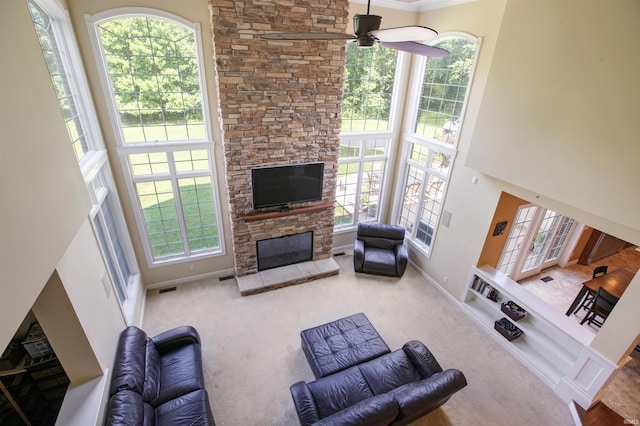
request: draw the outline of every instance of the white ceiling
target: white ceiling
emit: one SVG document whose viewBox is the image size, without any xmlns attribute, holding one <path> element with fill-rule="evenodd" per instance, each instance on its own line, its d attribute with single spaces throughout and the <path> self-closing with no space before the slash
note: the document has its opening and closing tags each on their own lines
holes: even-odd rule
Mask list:
<svg viewBox="0 0 640 426">
<path fill-rule="evenodd" d="M 371 0 L 371 8 L 370 13 L 375 13 L 375 7 L 377 6 L 396 9 L 412 11 L 423 11 L 445 7 L 471 2 L 477 0 Z M 368 0 L 350 0 L 351 3 L 367 4 Z"/>
</svg>

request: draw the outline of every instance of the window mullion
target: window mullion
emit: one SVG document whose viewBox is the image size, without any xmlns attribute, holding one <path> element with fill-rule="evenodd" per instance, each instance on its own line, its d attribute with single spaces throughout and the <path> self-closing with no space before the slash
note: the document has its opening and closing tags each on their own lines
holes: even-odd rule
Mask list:
<svg viewBox="0 0 640 426">
<path fill-rule="evenodd" d="M 187 256 L 191 255 L 191 252 L 188 239 L 186 223 L 181 195 L 178 181 L 179 179 L 176 170 L 173 152 L 167 152 L 167 157 L 170 177 L 177 217 L 181 233 L 181 238 L 186 257 Z"/>
</svg>

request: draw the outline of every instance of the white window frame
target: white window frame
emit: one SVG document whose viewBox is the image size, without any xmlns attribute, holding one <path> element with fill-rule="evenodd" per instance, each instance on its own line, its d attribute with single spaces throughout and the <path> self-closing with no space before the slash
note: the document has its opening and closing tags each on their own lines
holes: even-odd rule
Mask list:
<svg viewBox="0 0 640 426">
<path fill-rule="evenodd" d="M 392 97 L 390 105 L 388 129 L 384 131 L 350 132 L 340 133 L 341 146 L 349 140 L 362 140 L 359 157 L 338 158 L 338 164 L 358 164 L 359 169 L 353 217 L 353 223 L 334 226 L 336 233 L 352 231 L 362 221 L 380 221 L 386 214 L 388 194 L 388 189 L 391 185 L 389 173 L 389 164 L 392 154 L 398 145 L 399 127 L 402 121 L 400 113 L 402 112 L 400 95 L 405 84 L 405 77 L 410 61 L 410 55 L 403 52 L 398 52 L 393 85 Z M 363 167 L 365 163 L 374 161 L 384 161 L 384 169 L 379 191 L 378 209 L 375 217 L 360 221 L 360 201 L 362 192 L 363 176 Z M 385 139 L 387 143 L 384 155 L 374 156 L 366 156 L 365 144 L 367 140 L 373 140 Z"/>
<path fill-rule="evenodd" d="M 205 69 L 200 24 L 196 22 L 192 22 L 173 14 L 152 8 L 124 7 L 109 10 L 92 15 L 86 14 L 84 19 L 88 25 L 92 46 L 98 66 L 103 89 L 109 108 L 110 121 L 116 138 L 118 158 L 126 178 L 127 188 L 148 267 L 152 268 L 191 261 L 198 259 L 226 255 L 224 232 L 222 227 L 219 194 L 215 165 L 216 164 L 209 109 L 209 100 L 204 72 Z M 198 71 L 202 101 L 203 116 L 206 138 L 176 142 L 170 141 L 126 143 L 124 137 L 117 107 L 115 103 L 114 92 L 110 79 L 98 28 L 99 23 L 126 17 L 147 17 L 164 19 L 193 30 L 198 64 Z M 199 252 L 154 259 L 147 229 L 136 187 L 136 182 L 154 180 L 169 180 L 173 182 L 183 177 L 192 177 L 194 174 L 169 174 L 161 176 L 134 177 L 129 164 L 128 155 L 145 152 L 156 152 L 202 150 L 206 149 L 209 154 L 210 170 L 206 175 L 211 178 L 213 200 L 219 244 L 217 248 Z M 174 187 L 177 210 L 181 208 L 179 194 Z"/>
<path fill-rule="evenodd" d="M 420 193 L 418 203 L 419 209 L 416 225 L 420 222 L 423 210 L 423 203 L 426 193 L 424 187 L 430 174 L 444 181 L 442 191 L 441 210 L 438 215 L 435 223 L 431 223 L 434 227 L 430 245 L 427 246 L 415 238 L 420 226 L 415 226 L 407 232 L 406 237 L 411 247 L 422 253 L 425 257 L 430 258 L 434 246 L 446 199 L 447 188 L 454 166 L 459 138 L 464 125 L 464 119 L 472 86 L 482 39 L 463 32 L 446 32 L 428 44 L 436 46 L 440 43 L 451 39 L 462 38 L 476 43 L 473 69 L 471 71 L 463 105 L 461 111 L 460 122 L 452 144 L 448 144 L 442 141 L 415 133 L 418 111 L 423 88 L 424 75 L 426 71 L 429 58 L 422 56 L 415 57 L 411 71 L 411 78 L 409 92 L 409 99 L 406 104 L 405 115 L 404 134 L 402 138 L 402 145 L 398 175 L 402 177 L 397 183 L 393 205 L 392 222 L 399 225 L 403 208 L 404 193 L 410 165 L 419 168 L 423 171 L 423 181 L 419 188 Z M 444 174 L 438 170 L 428 167 L 435 152 L 441 152 L 450 157 L 448 173 Z M 429 152 L 424 164 L 420 164 L 410 158 L 412 144 L 417 144 L 428 148 Z"/>
<path fill-rule="evenodd" d="M 109 205 L 118 231 L 118 235 L 125 255 L 130 274 L 129 282 L 122 288 L 117 284 L 106 265 L 105 247 L 109 248 L 112 244 L 110 240 L 102 242 L 94 227 L 94 235 L 101 251 L 110 283 L 117 293 L 116 285 L 120 287 L 124 296 L 124 300 L 115 295 L 126 324 L 132 323 L 140 282 L 140 274 L 116 190 L 98 121 L 82 62 L 69 15 L 55 0 L 31 0 L 41 8 L 52 20 L 52 30 L 57 46 L 65 53 L 61 57 L 74 104 L 78 110 L 80 122 L 86 137 L 88 152 L 77 162 L 84 179 L 92 204 L 89 216 L 93 228 L 93 220 L 100 209 L 100 204 L 95 201 L 104 201 L 109 194 Z M 93 180 L 101 174 L 109 189 L 99 194 L 94 191 Z"/>
</svg>

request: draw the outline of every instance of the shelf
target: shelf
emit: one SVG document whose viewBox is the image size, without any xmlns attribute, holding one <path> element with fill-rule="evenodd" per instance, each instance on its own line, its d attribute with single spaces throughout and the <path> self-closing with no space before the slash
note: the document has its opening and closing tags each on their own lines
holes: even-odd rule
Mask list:
<svg viewBox="0 0 640 426">
<path fill-rule="evenodd" d="M 240 215 L 240 218 L 246 222 L 250 222 L 266 220 L 290 216 L 295 215 L 312 213 L 321 211 L 329 208 L 333 208 L 333 204 L 329 202 L 322 202 L 315 204 L 296 208 L 292 208 L 286 211 L 279 211 L 258 212 Z"/>
<path fill-rule="evenodd" d="M 513 280 L 491 267 L 484 266 L 479 268 L 473 268 L 463 301 L 463 307 L 476 318 L 477 322 L 485 328 L 509 349 L 538 371 L 542 377 L 552 383 L 557 383 L 571 371 L 585 347 L 589 345 L 594 335 L 584 329 L 574 320 L 555 310 L 539 299 L 529 293 Z M 494 322 L 504 316 L 524 332 L 521 336 L 510 342 L 494 329 Z M 509 318 L 501 309 L 501 303 L 513 301 L 527 311 L 527 315 L 518 321 Z"/>
</svg>

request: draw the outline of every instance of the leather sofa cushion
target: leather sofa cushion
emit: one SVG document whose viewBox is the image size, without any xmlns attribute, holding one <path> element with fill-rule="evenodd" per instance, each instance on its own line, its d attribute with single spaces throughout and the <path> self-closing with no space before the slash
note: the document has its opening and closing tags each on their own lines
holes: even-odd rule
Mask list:
<svg viewBox="0 0 640 426">
<path fill-rule="evenodd" d="M 400 411 L 397 420 L 412 420 L 418 418 L 445 403 L 451 396 L 454 393 L 466 386 L 467 382 L 460 370 L 448 369 L 443 372 L 435 374 L 431 377 L 401 386 L 389 393 L 397 401 Z"/>
<path fill-rule="evenodd" d="M 397 245 L 403 244 L 404 240 L 399 240 L 386 238 L 366 237 L 358 237 L 359 240 L 363 241 L 367 250 L 371 248 L 378 248 L 386 250 L 394 250 Z"/>
<path fill-rule="evenodd" d="M 131 390 L 142 395 L 143 391 L 145 378 L 145 362 L 147 337 L 145 332 L 135 327 L 129 327 L 121 333 L 118 344 L 112 375 L 110 391 L 110 396 L 121 390 Z"/>
<path fill-rule="evenodd" d="M 115 393 L 109 400 L 107 418 L 105 424 L 112 426 L 130 426 L 135 425 L 144 426 L 144 404 L 141 395 L 133 391 L 125 389 Z"/>
<path fill-rule="evenodd" d="M 149 404 L 145 403 L 144 404 L 144 426 L 152 426 L 156 425 L 155 410 L 155 408 Z"/>
<path fill-rule="evenodd" d="M 399 244 L 403 244 L 404 241 L 405 231 L 404 227 L 397 225 L 393 225 L 374 223 L 369 223 L 363 222 L 358 225 L 357 235 L 357 239 L 363 241 L 368 250 L 371 247 L 392 250 Z"/>
<path fill-rule="evenodd" d="M 398 240 L 403 241 L 405 234 L 405 228 L 399 225 L 384 224 L 373 222 L 363 222 L 358 224 L 358 231 L 357 229 L 358 236 Z"/>
<path fill-rule="evenodd" d="M 313 424 L 315 426 L 337 426 L 352 425 L 385 426 L 390 424 L 397 416 L 399 412 L 398 406 L 395 400 L 388 394 L 375 396 L 362 401 L 354 405 L 347 409 L 325 418 Z"/>
<path fill-rule="evenodd" d="M 395 251 L 370 246 L 366 248 L 364 256 L 364 269 L 373 272 L 385 272 L 390 271 L 395 273 L 396 269 L 396 260 Z"/>
<path fill-rule="evenodd" d="M 190 344 L 164 353 L 160 359 L 161 364 L 160 387 L 160 391 L 157 400 L 157 404 L 162 404 L 167 401 L 196 390 L 205 388 L 202 371 L 202 364 L 200 344 Z"/>
<path fill-rule="evenodd" d="M 334 374 L 328 377 L 322 378 L 308 384 L 310 390 L 316 402 L 317 411 L 320 418 L 324 418 L 347 408 L 373 396 L 374 395 L 357 365 L 350 368 Z"/>
<path fill-rule="evenodd" d="M 151 338 L 157 349 L 160 354 L 176 349 L 176 348 L 194 343 L 200 344 L 200 336 L 196 329 L 191 326 L 181 326 L 166 331 Z"/>
<path fill-rule="evenodd" d="M 164 425 L 168 426 L 183 425 L 197 426 L 198 425 L 210 425 L 214 424 L 213 417 L 210 408 L 207 393 L 203 388 L 169 401 L 156 407 L 156 425 Z"/>
<path fill-rule="evenodd" d="M 409 358 L 403 350 L 397 350 L 358 366 L 367 381 L 374 394 L 379 395 L 390 391 L 406 384 L 422 379 Z"/>
</svg>

